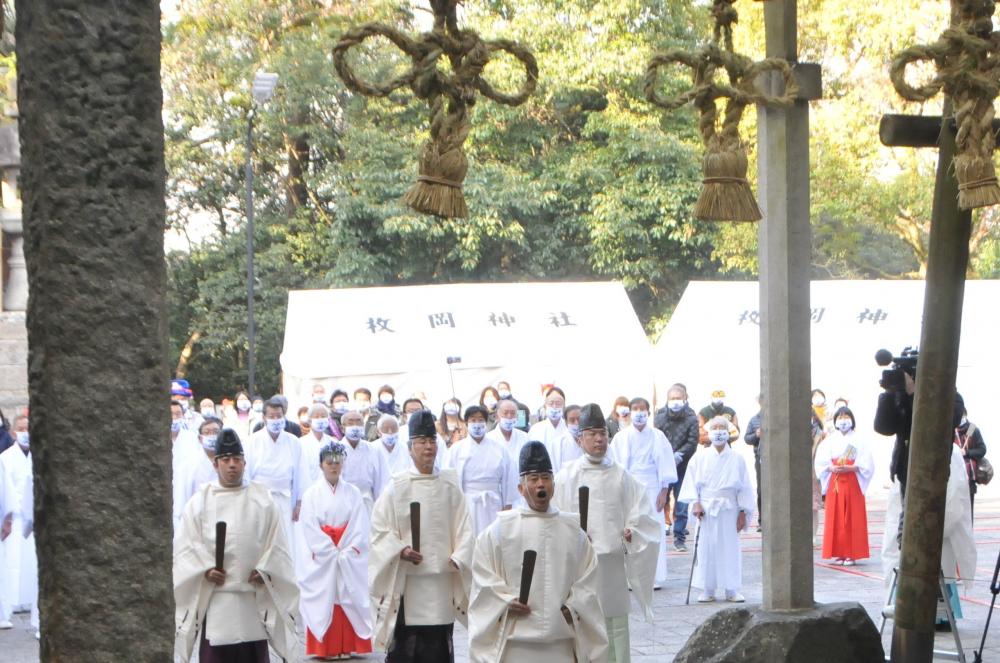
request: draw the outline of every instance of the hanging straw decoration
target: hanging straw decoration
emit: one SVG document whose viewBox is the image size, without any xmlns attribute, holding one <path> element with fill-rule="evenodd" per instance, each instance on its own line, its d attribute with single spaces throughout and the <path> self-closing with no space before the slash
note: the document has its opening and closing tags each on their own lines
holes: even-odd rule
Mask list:
<svg viewBox="0 0 1000 663">
<path fill-rule="evenodd" d="M 998 95 L 1000 78 L 1000 33 L 993 31 L 994 0 L 960 0 L 958 25 L 947 28 L 935 44 L 907 48 L 894 58 L 890 70 L 891 80 L 898 94 L 908 101 L 925 102 L 944 90 L 945 95 L 952 98 L 954 106 L 954 120 L 957 126 L 956 139 L 955 173 L 959 184 L 959 208 L 966 210 L 1000 204 L 1000 190 L 992 158 L 996 140 L 991 126 L 994 118 L 994 101 Z M 910 86 L 905 79 L 906 67 L 915 62 L 933 62 L 938 71 L 931 81 L 919 87 Z"/>
<path fill-rule="evenodd" d="M 691 102 L 699 110 L 699 129 L 705 149 L 702 190 L 694 208 L 695 217 L 702 220 L 719 221 L 759 221 L 762 215 L 747 178 L 748 162 L 746 145 L 739 136 L 739 124 L 747 105 L 762 104 L 773 107 L 790 107 L 795 101 L 799 88 L 793 76 L 791 65 L 783 59 L 771 58 L 756 62 L 733 51 L 732 28 L 739 18 L 732 0 L 713 0 L 714 31 L 712 42 L 694 52 L 672 49 L 655 55 L 648 65 L 645 77 L 644 90 L 647 101 L 661 108 L 673 111 Z M 674 97 L 665 97 L 658 90 L 659 68 L 678 63 L 692 70 L 693 87 Z M 757 88 L 757 78 L 766 72 L 775 72 L 783 78 L 785 92 L 779 96 L 768 95 Z M 718 123 L 717 99 L 726 99 L 721 128 Z M 728 83 L 716 81 L 716 73 L 725 72 Z"/>
<path fill-rule="evenodd" d="M 430 109 L 430 138 L 421 150 L 418 180 L 404 196 L 404 203 L 418 212 L 448 218 L 466 218 L 468 212 L 462 189 L 469 166 L 463 147 L 471 129 L 469 114 L 476 101 L 476 92 L 498 103 L 510 106 L 522 105 L 537 87 L 538 68 L 533 54 L 518 43 L 507 40 L 484 41 L 475 31 L 459 29 L 457 22 L 457 0 L 430 0 L 435 20 L 432 31 L 413 38 L 389 25 L 378 23 L 364 24 L 345 33 L 333 49 L 334 64 L 339 75 L 350 90 L 367 97 L 385 97 L 403 87 L 409 87 L 417 98 L 427 101 Z M 413 61 L 412 67 L 404 74 L 384 84 L 372 83 L 359 78 L 347 62 L 347 52 L 375 35 L 385 37 Z M 511 95 L 499 92 L 482 77 L 482 71 L 497 52 L 506 52 L 519 61 L 525 69 L 525 79 L 520 89 Z M 441 58 L 447 58 L 450 64 L 450 73 L 438 68 Z"/>
</svg>

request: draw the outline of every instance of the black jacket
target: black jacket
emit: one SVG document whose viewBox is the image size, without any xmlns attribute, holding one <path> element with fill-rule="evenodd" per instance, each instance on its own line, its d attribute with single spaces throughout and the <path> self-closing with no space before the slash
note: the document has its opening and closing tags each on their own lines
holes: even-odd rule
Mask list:
<svg viewBox="0 0 1000 663">
<path fill-rule="evenodd" d="M 909 445 L 913 415 L 913 396 L 903 393 L 886 391 L 879 395 L 874 421 L 874 430 L 881 435 L 896 435 L 890 467 L 890 479 L 898 479 L 905 491 L 907 475 Z M 957 428 L 964 410 L 964 399 L 956 392 L 953 420 L 953 426 Z M 948 442 L 952 443 L 953 439 L 949 438 Z"/>
<path fill-rule="evenodd" d="M 697 449 L 698 443 L 698 418 L 696 413 L 688 406 L 676 413 L 665 406 L 656 412 L 654 419 L 654 426 L 662 432 L 668 439 L 674 452 L 682 454 L 682 460 L 677 464 L 679 473 L 683 471 L 686 465 Z"/>
<path fill-rule="evenodd" d="M 762 412 L 760 411 L 750 419 L 743 439 L 746 443 L 754 448 L 754 453 L 755 459 L 760 460 L 760 447 L 761 437 L 760 432 L 761 426 Z"/>
</svg>

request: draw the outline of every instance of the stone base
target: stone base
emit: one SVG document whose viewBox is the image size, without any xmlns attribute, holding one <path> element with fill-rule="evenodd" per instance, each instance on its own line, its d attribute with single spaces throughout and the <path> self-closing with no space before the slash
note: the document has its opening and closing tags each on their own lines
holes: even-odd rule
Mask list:
<svg viewBox="0 0 1000 663">
<path fill-rule="evenodd" d="M 10 421 L 15 412 L 28 406 L 28 379 L 27 375 L 28 347 L 25 312 L 1 312 L 0 317 L 0 409 Z"/>
<path fill-rule="evenodd" d="M 758 605 L 725 609 L 715 614 L 697 629 L 674 659 L 675 663 L 826 663 L 874 663 L 885 661 L 884 650 L 877 630 L 864 608 L 858 603 L 816 604 L 813 610 L 784 613 L 763 611 Z"/>
</svg>

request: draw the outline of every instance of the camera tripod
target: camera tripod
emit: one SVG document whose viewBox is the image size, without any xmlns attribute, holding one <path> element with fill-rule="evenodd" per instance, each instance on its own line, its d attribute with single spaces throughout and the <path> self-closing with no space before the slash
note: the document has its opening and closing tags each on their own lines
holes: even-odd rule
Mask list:
<svg viewBox="0 0 1000 663">
<path fill-rule="evenodd" d="M 979 649 L 974 652 L 974 663 L 983 663 L 982 653 L 985 645 L 986 637 L 990 626 L 990 622 L 997 598 L 1000 593 L 1000 585 L 998 585 L 998 575 L 1000 575 L 1000 552 L 998 556 L 990 586 L 990 590 L 992 597 Z"/>
</svg>

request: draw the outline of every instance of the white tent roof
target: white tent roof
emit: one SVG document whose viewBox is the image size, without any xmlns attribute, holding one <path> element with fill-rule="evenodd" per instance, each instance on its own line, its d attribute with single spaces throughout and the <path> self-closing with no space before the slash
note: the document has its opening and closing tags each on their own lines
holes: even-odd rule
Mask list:
<svg viewBox="0 0 1000 663">
<path fill-rule="evenodd" d="M 919 346 L 925 282 L 921 281 L 818 281 L 811 284 L 812 331 L 811 348 L 813 387 L 824 390 L 829 408 L 837 397 L 846 397 L 857 418 L 859 431 L 867 431 L 877 443 L 874 451 L 881 473 L 872 487 L 886 479 L 891 441 L 871 432 L 882 368 L 875 364 L 874 353 L 883 347 L 898 355 L 905 345 Z M 691 403 L 696 410 L 708 404 L 713 389 L 725 389 L 727 403 L 736 409 L 742 429 L 757 410 L 756 397 L 760 390 L 759 291 L 757 282 L 691 282 L 653 351 L 658 398 L 663 401 L 670 384 L 681 381 L 688 387 Z M 988 426 L 991 401 L 992 334 L 1000 327 L 1000 281 L 968 281 L 965 291 L 957 387 L 965 400 L 971 420 Z"/>
<path fill-rule="evenodd" d="M 540 386 L 552 382 L 565 388 L 569 402 L 596 401 L 606 408 L 619 394 L 652 393 L 653 380 L 646 337 L 622 285 L 614 282 L 575 283 L 459 284 L 302 291 L 290 291 L 281 364 L 284 391 L 293 405 L 307 403 L 315 382 L 350 392 L 363 385 L 374 391 L 384 382 L 396 388 L 398 403 L 416 391 L 425 391 L 435 411 L 452 393 L 447 357 L 461 357 L 461 363 L 453 364 L 455 391 L 465 406 L 478 401 L 481 389 L 500 380 L 510 381 L 515 397 L 533 407 L 541 403 Z M 629 349 L 628 356 L 615 356 L 611 351 L 612 344 Z"/>
</svg>

